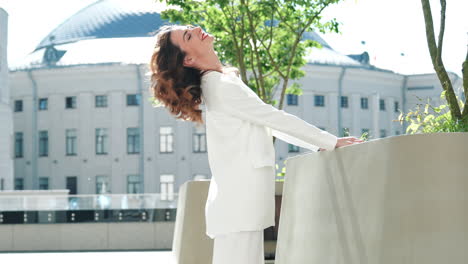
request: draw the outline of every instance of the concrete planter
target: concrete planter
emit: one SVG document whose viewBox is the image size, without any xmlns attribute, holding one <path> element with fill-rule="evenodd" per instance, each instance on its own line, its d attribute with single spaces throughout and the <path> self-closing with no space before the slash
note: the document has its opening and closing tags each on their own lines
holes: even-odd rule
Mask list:
<svg viewBox="0 0 468 264">
<path fill-rule="evenodd" d="M 209 180 L 201 181 L 189 181 L 180 186 L 177 212 L 172 249 L 174 258 L 174 262 L 178 264 L 190 264 L 211 263 L 213 251 L 213 240 L 206 235 L 206 228 L 204 211 L 210 182 Z M 275 188 L 276 212 L 276 226 L 265 229 L 264 234 L 265 243 L 264 248 L 266 257 L 274 257 L 276 246 L 276 241 L 280 212 L 282 190 L 283 188 L 283 182 L 276 182 Z M 265 263 L 273 263 L 268 261 Z"/>
<path fill-rule="evenodd" d="M 282 205 L 275 264 L 306 263 L 335 264 L 339 263 L 354 264 L 378 263 L 383 264 L 414 264 L 467 263 L 468 259 L 468 153 L 468 133 L 441 133 L 431 134 L 407 135 L 376 140 L 327 152 L 305 154 L 288 159 L 284 184 Z"/>
</svg>

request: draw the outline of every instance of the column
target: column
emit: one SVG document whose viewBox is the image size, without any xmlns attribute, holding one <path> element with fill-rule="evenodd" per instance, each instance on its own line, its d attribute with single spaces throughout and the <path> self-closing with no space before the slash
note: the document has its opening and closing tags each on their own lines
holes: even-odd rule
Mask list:
<svg viewBox="0 0 468 264">
<path fill-rule="evenodd" d="M 361 95 L 357 93 L 352 93 L 354 94 L 351 94 L 350 102 L 351 108 L 352 122 L 350 130 L 350 134 L 354 136 L 358 137 L 361 135 L 360 124 L 360 101 Z"/>
<path fill-rule="evenodd" d="M 379 116 L 380 110 L 379 105 L 380 95 L 377 93 L 375 93 L 370 96 L 370 105 L 372 116 L 372 120 L 371 137 L 375 139 L 379 137 L 380 135 Z"/>
<path fill-rule="evenodd" d="M 341 135 L 340 134 L 338 130 L 338 106 L 339 108 L 338 101 L 338 94 L 335 92 L 330 93 L 326 94 L 325 102 L 325 106 L 327 110 L 328 114 L 328 122 L 327 126 L 329 127 L 329 132 L 337 136 Z"/>
</svg>

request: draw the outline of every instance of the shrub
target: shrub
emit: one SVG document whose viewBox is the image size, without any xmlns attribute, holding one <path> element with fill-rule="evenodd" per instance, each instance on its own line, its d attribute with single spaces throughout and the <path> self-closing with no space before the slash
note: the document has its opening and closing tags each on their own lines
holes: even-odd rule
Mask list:
<svg viewBox="0 0 468 264">
<path fill-rule="evenodd" d="M 434 107 L 428 101 L 425 105 L 421 104 L 418 104 L 415 109 L 405 114 L 401 112 L 397 121 L 399 121 L 402 125 L 405 120 L 410 123 L 406 130 L 406 134 L 429 133 L 452 132 L 468 132 L 468 125 L 452 118 L 449 108 L 447 104 L 443 104 Z M 440 96 L 441 100 L 445 98 L 445 91 L 443 91 Z M 456 97 L 462 107 L 464 106 L 463 101 Z M 422 98 L 417 97 L 421 102 Z"/>
</svg>

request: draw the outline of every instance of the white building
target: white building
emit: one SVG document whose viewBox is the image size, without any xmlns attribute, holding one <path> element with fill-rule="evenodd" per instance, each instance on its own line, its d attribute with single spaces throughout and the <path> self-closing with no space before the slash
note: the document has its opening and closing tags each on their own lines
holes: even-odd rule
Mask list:
<svg viewBox="0 0 468 264">
<path fill-rule="evenodd" d="M 51 32 L 24 62 L 11 68 L 11 95 L 14 108 L 15 156 L 15 189 L 70 189 L 71 193 L 86 194 L 106 192 L 117 193 L 136 192 L 161 193 L 163 198 L 171 199 L 181 185 L 188 180 L 210 177 L 204 129 L 189 122 L 177 121 L 163 108 L 153 108 L 149 100 L 147 65 L 155 43 L 153 38 L 148 35 L 164 23 L 154 9 L 154 0 L 130 1 L 105 0 L 96 2 L 71 17 Z M 324 49 L 312 51 L 305 67 L 307 74 L 300 82 L 304 91 L 302 96 L 288 96 L 284 109 L 319 127 L 338 135 L 338 131 L 347 128 L 354 137 L 366 130 L 376 137 L 398 135 L 405 130 L 396 122 L 392 122 L 399 114 L 398 110 L 414 107 L 413 93 L 437 99 L 441 90 L 435 74 L 407 76 L 376 68 L 366 63 L 366 54 L 352 57 L 337 53 L 315 33 L 308 37 L 323 43 Z M 284 158 L 307 151 L 278 140 L 276 144 L 277 163 L 282 167 Z M 338 105 L 338 95 L 343 96 Z"/>
<path fill-rule="evenodd" d="M 10 94 L 8 84 L 9 73 L 7 61 L 8 13 L 4 9 L 0 8 L 0 190 L 11 190 L 13 187 L 13 163 L 12 150 L 13 128 L 13 118 L 10 103 Z"/>
</svg>

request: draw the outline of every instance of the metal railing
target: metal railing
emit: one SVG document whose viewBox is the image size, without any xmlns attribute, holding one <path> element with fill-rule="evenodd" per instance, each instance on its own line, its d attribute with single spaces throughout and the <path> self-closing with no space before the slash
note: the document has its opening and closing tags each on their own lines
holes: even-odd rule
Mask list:
<svg viewBox="0 0 468 264">
<path fill-rule="evenodd" d="M 0 195 L 0 211 L 36 211 L 47 210 L 51 211 L 56 210 L 97 210 L 112 209 L 116 210 L 123 209 L 154 209 L 177 208 L 177 203 L 178 195 L 174 193 L 170 200 L 161 200 L 161 193 L 149 193 L 147 194 L 105 194 L 83 195 Z"/>
</svg>

